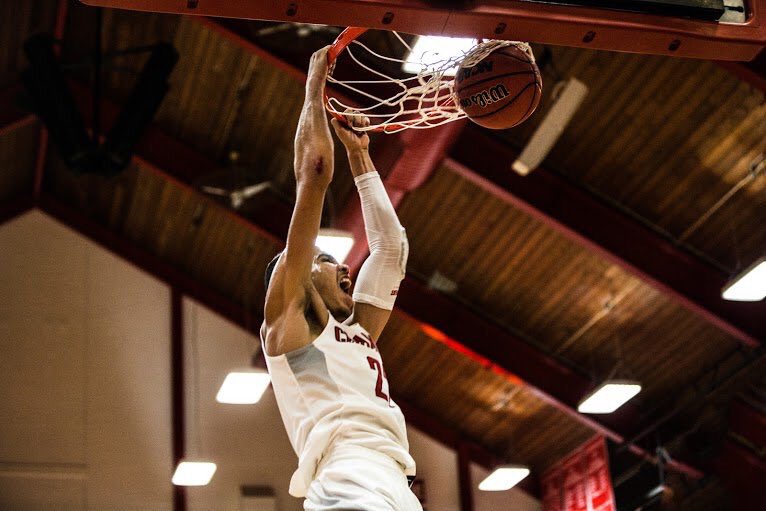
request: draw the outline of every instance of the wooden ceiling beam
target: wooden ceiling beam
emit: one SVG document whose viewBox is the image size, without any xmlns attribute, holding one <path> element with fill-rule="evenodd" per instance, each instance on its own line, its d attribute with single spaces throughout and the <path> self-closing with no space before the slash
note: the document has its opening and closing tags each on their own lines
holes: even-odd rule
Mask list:
<svg viewBox="0 0 766 511">
<path fill-rule="evenodd" d="M 579 244 L 617 264 L 661 291 L 686 308 L 699 315 L 748 346 L 757 347 L 766 337 L 766 302 L 751 303 L 726 301 L 721 298 L 721 290 L 730 277 L 685 251 L 677 245 L 564 179 L 542 168 L 523 178 L 511 170 L 510 165 L 518 155 L 516 151 L 477 127 L 469 126 L 453 146 L 448 163 L 454 170 L 492 194 L 539 220 Z"/>
</svg>

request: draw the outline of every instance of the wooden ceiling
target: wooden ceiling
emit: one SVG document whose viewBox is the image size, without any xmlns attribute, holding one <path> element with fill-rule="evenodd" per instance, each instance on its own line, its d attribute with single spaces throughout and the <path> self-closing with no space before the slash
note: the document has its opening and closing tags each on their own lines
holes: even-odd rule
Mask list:
<svg viewBox="0 0 766 511">
<path fill-rule="evenodd" d="M 756 228 L 766 222 L 766 180 L 758 179 L 746 185 L 719 209 L 697 227 L 695 223 L 740 181 L 749 176 L 751 164 L 766 151 L 766 105 L 763 92 L 744 82 L 713 62 L 592 51 L 585 52 L 569 48 L 552 48 L 554 67 L 562 76 L 575 76 L 590 87 L 587 97 L 547 159 L 545 165 L 635 214 L 679 243 L 687 244 L 716 264 L 732 272 L 762 255 L 766 244 L 766 229 Z M 504 139 L 521 148 L 545 115 L 545 108 L 541 108 L 527 123 L 503 133 Z M 544 77 L 550 85 L 555 80 L 549 66 Z"/>
<path fill-rule="evenodd" d="M 436 272 L 457 283 L 450 299 L 534 347 L 537 352 L 596 382 L 612 374 L 641 381 L 645 388 L 634 404 L 645 423 L 634 425 L 636 432 L 677 405 L 676 395 L 696 403 L 699 388 L 717 364 L 742 350 L 740 341 L 626 268 L 468 180 L 447 159 L 421 187 L 406 196 L 398 211 L 411 243 L 408 274 L 425 282 Z M 169 40 L 182 56 L 171 78 L 171 88 L 155 120 L 155 127 L 208 162 L 204 169 L 187 169 L 194 178 L 185 180 L 140 158 L 115 179 L 73 175 L 50 149 L 46 154 L 45 193 L 246 310 L 240 322 L 252 331 L 263 302 L 262 274 L 267 262 L 280 248 L 279 240 L 260 227 L 272 221 L 270 211 L 238 215 L 193 187 L 217 168 L 237 172 L 227 160 L 233 150 L 252 179 L 270 180 L 276 196 L 289 199 L 293 193 L 292 163 L 294 130 L 302 102 L 303 86 L 295 77 L 193 18 L 105 10 L 103 43 L 105 52 Z M 673 241 L 677 247 L 722 272 L 732 272 L 766 253 L 766 178 L 753 176 L 728 202 L 698 225 L 697 221 L 750 172 L 750 164 L 766 150 L 766 104 L 762 93 L 712 63 L 553 47 L 552 66 L 544 67 L 544 99 L 538 112 L 523 126 L 497 134 L 509 148 L 521 149 L 550 106 L 556 77 L 576 76 L 590 87 L 588 97 L 544 164 L 552 172 Z M 437 340 L 411 315 L 396 314 L 384 333 L 381 346 L 393 393 L 498 455 L 530 464 L 538 474 L 594 433 L 584 421 L 556 406 L 533 385 L 491 368 Z M 13 87 L 25 62 L 19 47 L 29 33 L 54 30 L 56 12 L 51 3 L 39 0 L 24 7 L 1 5 L 0 86 Z M 30 122 L 0 135 L 0 202 L 31 192 L 39 142 L 39 125 Z M 70 2 L 61 54 L 67 63 L 87 59 L 95 36 L 95 10 Z M 117 104 L 127 96 L 145 56 L 128 54 L 114 59 L 104 75 L 104 97 Z M 342 150 L 337 151 L 331 206 L 337 211 L 348 203 L 353 185 Z M 330 33 L 291 38 L 304 54 L 320 46 Z M 757 374 L 752 365 L 737 378 L 737 389 L 750 386 Z M 703 490 L 719 503 L 726 499 L 720 485 Z M 374 138 L 374 147 L 391 143 L 383 136 Z M 700 493 L 684 489 L 698 502 Z M 88 73 L 73 72 L 81 82 Z M 725 417 L 726 400 L 717 417 Z"/>
</svg>

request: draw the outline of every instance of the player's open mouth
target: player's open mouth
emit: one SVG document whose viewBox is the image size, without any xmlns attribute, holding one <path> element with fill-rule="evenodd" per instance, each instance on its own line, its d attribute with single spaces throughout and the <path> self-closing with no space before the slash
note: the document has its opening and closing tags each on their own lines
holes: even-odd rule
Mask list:
<svg viewBox="0 0 766 511">
<path fill-rule="evenodd" d="M 352 285 L 352 281 L 351 280 L 348 276 L 345 276 L 340 279 L 339 283 L 339 287 L 345 292 L 349 292 L 350 289 Z"/>
</svg>

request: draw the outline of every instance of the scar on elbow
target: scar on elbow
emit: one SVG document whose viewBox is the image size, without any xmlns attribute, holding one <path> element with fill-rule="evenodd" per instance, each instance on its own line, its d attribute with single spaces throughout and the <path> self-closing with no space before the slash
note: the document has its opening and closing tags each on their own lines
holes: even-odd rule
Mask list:
<svg viewBox="0 0 766 511">
<path fill-rule="evenodd" d="M 319 158 L 316 163 L 314 169 L 317 174 L 317 175 L 321 175 L 323 173 L 324 169 L 324 162 L 322 157 L 319 157 Z"/>
</svg>

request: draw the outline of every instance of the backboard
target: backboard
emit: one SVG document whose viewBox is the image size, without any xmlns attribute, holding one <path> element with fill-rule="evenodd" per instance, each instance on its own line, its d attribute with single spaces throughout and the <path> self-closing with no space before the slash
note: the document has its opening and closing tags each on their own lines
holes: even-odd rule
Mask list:
<svg viewBox="0 0 766 511">
<path fill-rule="evenodd" d="M 373 28 L 423 35 L 441 35 L 527 41 L 548 44 L 628 52 L 720 60 L 748 61 L 754 58 L 766 44 L 766 0 L 565 0 L 547 0 L 543 2 L 523 0 L 428 1 L 424 0 L 92 0 L 80 0 L 86 5 L 169 13 Z"/>
</svg>

